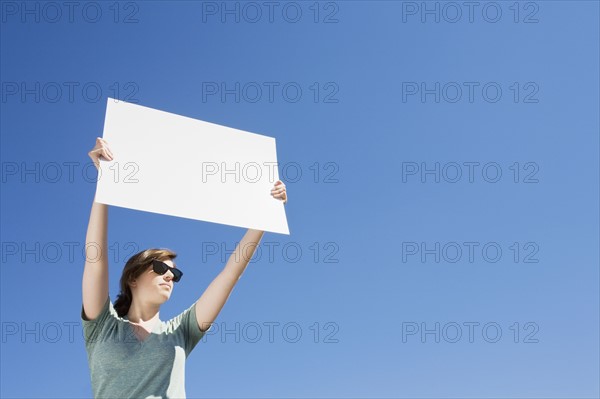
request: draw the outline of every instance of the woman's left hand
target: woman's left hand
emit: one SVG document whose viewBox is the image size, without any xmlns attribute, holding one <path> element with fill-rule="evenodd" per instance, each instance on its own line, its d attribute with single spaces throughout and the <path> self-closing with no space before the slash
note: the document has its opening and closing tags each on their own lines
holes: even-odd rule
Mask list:
<svg viewBox="0 0 600 399">
<path fill-rule="evenodd" d="M 284 204 L 287 203 L 287 194 L 285 185 L 281 180 L 277 180 L 275 183 L 274 187 L 271 191 L 271 194 L 274 198 L 282 200 Z"/>
</svg>

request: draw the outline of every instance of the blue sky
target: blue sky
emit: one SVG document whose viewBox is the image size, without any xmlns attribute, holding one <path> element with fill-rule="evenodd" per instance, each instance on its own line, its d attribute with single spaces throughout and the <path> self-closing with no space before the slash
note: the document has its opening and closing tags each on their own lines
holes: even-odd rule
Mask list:
<svg viewBox="0 0 600 399">
<path fill-rule="evenodd" d="M 216 322 L 220 328 L 198 345 L 186 363 L 187 397 L 245 397 L 593 398 L 599 396 L 599 99 L 599 7 L 596 1 L 477 2 L 471 10 L 461 2 L 340 1 L 336 2 L 250 2 L 78 2 L 72 10 L 63 2 L 1 2 L 1 82 L 2 234 L 0 395 L 7 398 L 92 397 L 79 315 L 85 234 L 95 189 L 87 153 L 102 134 L 107 96 L 276 138 L 281 177 L 286 183 L 290 199 L 286 209 L 291 235 L 264 234 L 261 258 L 252 261 Z M 191 305 L 223 267 L 227 254 L 243 236 L 245 229 L 113 207 L 109 210 L 110 294 L 114 300 L 122 267 L 132 252 L 154 246 L 174 249 L 186 275 L 160 313 L 164 321 Z"/>
</svg>

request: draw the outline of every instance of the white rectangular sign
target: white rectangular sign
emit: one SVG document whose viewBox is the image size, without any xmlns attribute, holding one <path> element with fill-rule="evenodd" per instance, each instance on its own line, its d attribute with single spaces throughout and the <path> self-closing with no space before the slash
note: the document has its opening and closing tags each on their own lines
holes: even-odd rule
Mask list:
<svg viewBox="0 0 600 399">
<path fill-rule="evenodd" d="M 103 135 L 114 156 L 113 161 L 102 161 L 96 192 L 96 202 L 127 208 L 289 235 L 288 226 L 283 202 L 271 196 L 270 191 L 279 178 L 278 173 L 275 138 L 231 128 L 138 105 L 108 98 Z"/>
</svg>

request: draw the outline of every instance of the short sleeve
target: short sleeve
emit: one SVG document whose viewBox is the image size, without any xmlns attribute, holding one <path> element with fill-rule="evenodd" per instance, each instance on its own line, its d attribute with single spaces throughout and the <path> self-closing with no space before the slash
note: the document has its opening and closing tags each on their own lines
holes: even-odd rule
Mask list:
<svg viewBox="0 0 600 399">
<path fill-rule="evenodd" d="M 82 303 L 81 314 L 80 316 L 82 321 L 84 336 L 86 344 L 93 342 L 95 342 L 102 329 L 110 315 L 110 297 L 108 296 L 99 315 L 93 320 L 87 318 Z"/>
<path fill-rule="evenodd" d="M 185 341 L 185 347 L 186 357 L 187 357 L 205 334 L 208 329 L 206 331 L 202 331 L 199 326 L 197 321 L 196 314 L 196 302 L 190 307 L 184 311 L 181 315 L 181 323 L 180 328 L 182 329 Z"/>
</svg>

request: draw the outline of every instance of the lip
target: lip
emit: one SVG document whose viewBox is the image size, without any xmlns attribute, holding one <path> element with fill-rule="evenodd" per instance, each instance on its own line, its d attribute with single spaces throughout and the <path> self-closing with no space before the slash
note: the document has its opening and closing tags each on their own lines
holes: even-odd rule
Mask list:
<svg viewBox="0 0 600 399">
<path fill-rule="evenodd" d="M 161 286 L 165 286 L 169 288 L 170 290 L 171 288 L 171 286 L 170 285 L 165 283 L 158 284 Z"/>
</svg>

